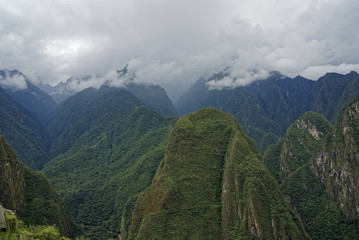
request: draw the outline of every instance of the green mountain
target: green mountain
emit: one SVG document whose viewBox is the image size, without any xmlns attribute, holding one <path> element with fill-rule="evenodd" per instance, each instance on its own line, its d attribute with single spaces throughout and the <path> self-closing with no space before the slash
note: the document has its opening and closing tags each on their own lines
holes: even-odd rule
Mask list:
<svg viewBox="0 0 359 240">
<path fill-rule="evenodd" d="M 323 115 L 312 112 L 307 112 L 290 126 L 283 138 L 276 144 L 269 146 L 264 154 L 263 159 L 264 163 L 274 178 L 280 183 L 288 176 L 296 170 L 297 168 L 302 166 L 307 163 L 310 158 L 318 152 L 323 142 L 325 137 L 331 130 L 331 125 L 327 119 Z"/>
<path fill-rule="evenodd" d="M 0 114 L 1 118 L 0 123 L 0 134 L 4 135 L 16 153 L 20 161 L 26 166 L 36 169 L 41 169 L 47 159 L 47 155 L 49 144 L 47 134 L 35 116 L 28 111 L 8 95 L 6 91 L 0 88 Z"/>
<path fill-rule="evenodd" d="M 330 199 L 335 202 L 339 202 L 339 207 L 346 216 L 352 218 L 359 218 L 359 153 L 359 98 L 358 98 L 343 108 L 337 119 L 332 131 L 327 138 L 324 146 L 321 151 L 313 161 L 313 165 L 321 181 L 324 185 Z"/>
<path fill-rule="evenodd" d="M 50 150 L 50 155 L 54 157 L 45 167 L 43 171 L 50 180 L 56 190 L 64 200 L 76 222 L 86 237 L 93 239 L 103 239 L 114 238 L 118 235 L 124 207 L 132 198 L 149 186 L 163 156 L 169 135 L 177 118 L 167 118 L 156 112 L 149 109 L 128 90 L 117 88 L 103 87 L 98 90 L 92 89 L 85 90 L 75 95 L 60 105 L 56 116 L 48 127 L 54 140 Z"/>
<path fill-rule="evenodd" d="M 195 83 L 190 90 L 181 97 L 176 106 L 181 115 L 193 112 L 205 107 L 213 107 L 232 114 L 243 127 L 246 133 L 253 139 L 262 154 L 270 144 L 276 143 L 290 125 L 307 111 L 311 110 L 317 112 L 324 114 L 327 118 L 333 121 L 336 117 L 340 109 L 351 100 L 359 96 L 359 88 L 357 88 L 359 77 L 358 73 L 354 72 L 345 75 L 333 73 L 328 73 L 317 81 L 313 81 L 299 76 L 292 79 L 285 76 L 277 72 L 272 72 L 268 79 L 256 81 L 246 86 L 243 86 L 232 89 L 210 90 L 207 84 L 211 81 L 218 81 L 230 75 L 229 69 L 227 69 L 206 79 L 202 78 Z"/>
<path fill-rule="evenodd" d="M 280 188 L 292 205 L 300 215 L 306 230 L 313 239 L 356 239 L 359 234 L 359 220 L 356 213 L 357 198 L 358 174 L 357 168 L 358 161 L 355 157 L 357 150 L 354 146 L 357 138 L 354 133 L 359 130 L 357 122 L 351 116 L 358 116 L 358 106 L 359 98 L 343 110 L 332 128 L 329 123 L 322 115 L 311 112 L 305 114 L 289 127 L 286 134 L 281 141 L 269 147 L 264 154 L 263 161 L 273 176 L 281 183 Z"/>
<path fill-rule="evenodd" d="M 260 155 L 256 149 L 253 141 L 246 135 L 233 116 L 211 108 L 207 108 L 180 118 L 177 122 L 169 139 L 165 155 L 150 186 L 140 196 L 135 204 L 131 220 L 123 220 L 121 239 L 309 239 L 298 216 L 290 207 L 280 192 L 277 184 L 263 165 Z"/>
<path fill-rule="evenodd" d="M 70 216 L 63 202 L 51 186 L 44 174 L 23 166 L 18 160 L 15 153 L 5 141 L 4 137 L 0 135 L 0 202 L 4 207 L 14 209 L 21 219 L 32 225 L 57 225 L 61 233 L 71 237 L 74 231 L 74 225 Z"/>
</svg>

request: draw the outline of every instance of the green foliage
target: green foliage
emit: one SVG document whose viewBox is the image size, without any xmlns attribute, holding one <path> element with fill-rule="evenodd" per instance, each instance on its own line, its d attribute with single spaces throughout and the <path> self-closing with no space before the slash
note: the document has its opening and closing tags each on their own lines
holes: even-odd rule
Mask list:
<svg viewBox="0 0 359 240">
<path fill-rule="evenodd" d="M 7 208 L 11 208 L 17 211 L 20 217 L 29 224 L 36 224 L 49 225 L 55 224 L 59 227 L 62 234 L 69 236 L 73 233 L 74 229 L 72 220 L 63 202 L 51 186 L 44 174 L 23 166 L 17 159 L 15 154 L 9 145 L 5 141 L 4 137 L 0 135 L 0 188 L 1 192 L 0 199 L 3 205 Z"/>
<path fill-rule="evenodd" d="M 126 90 L 113 88 L 103 88 L 99 90 L 90 89 L 79 94 L 64 103 L 57 118 L 53 122 L 51 126 L 62 130 L 53 130 L 60 133 L 52 146 L 52 153 L 59 156 L 50 162 L 43 171 L 48 177 L 53 185 L 65 202 L 76 221 L 79 231 L 77 235 L 82 235 L 93 239 L 114 238 L 120 233 L 121 220 L 125 205 L 131 197 L 143 191 L 151 182 L 158 166 L 164 154 L 167 141 L 177 118 L 165 118 L 157 112 L 151 111 L 144 107 L 142 103 Z M 70 122 L 64 123 L 60 121 L 70 117 Z M 80 125 L 84 128 L 73 127 Z M 60 143 L 61 149 L 57 148 Z"/>
<path fill-rule="evenodd" d="M 49 225 L 56 224 L 59 228 L 61 233 L 67 236 L 71 236 L 74 231 L 74 224 L 71 217 L 62 200 L 54 190 L 43 173 L 35 171 L 29 168 L 25 168 L 24 172 L 25 186 L 23 197 L 24 202 L 20 211 L 19 214 L 22 219 L 29 224 L 34 224 Z"/>
<path fill-rule="evenodd" d="M 5 137 L 7 141 L 12 147 L 16 153 L 20 161 L 25 165 L 35 169 L 41 169 L 47 158 L 48 143 L 46 134 L 40 123 L 36 120 L 34 116 L 16 102 L 0 87 L 0 114 L 1 118 L 0 125 L 0 133 Z"/>
<path fill-rule="evenodd" d="M 252 140 L 248 138 L 232 116 L 215 109 L 208 108 L 180 118 L 177 122 L 169 140 L 165 156 L 150 187 L 141 194 L 136 203 L 129 229 L 128 239 L 214 239 L 218 238 L 229 239 L 256 239 L 255 235 L 268 239 L 274 238 L 275 234 L 291 238 L 306 239 L 305 233 L 299 219 L 286 203 L 275 182 L 263 165 L 258 152 Z M 272 223 L 273 217 L 278 230 L 273 230 Z"/>
<path fill-rule="evenodd" d="M 356 141 L 349 140 L 347 144 L 345 139 L 352 139 L 353 135 L 352 129 L 358 128 L 357 120 L 351 121 L 348 112 L 355 113 L 357 107 L 350 109 L 351 104 L 342 111 L 333 128 L 324 117 L 318 114 L 310 112 L 305 114 L 289 127 L 286 134 L 282 140 L 275 145 L 270 146 L 266 151 L 264 155 L 264 162 L 270 171 L 281 184 L 280 186 L 281 190 L 287 197 L 291 205 L 300 215 L 306 230 L 313 239 L 356 239 L 359 234 L 359 220 L 346 217 L 339 208 L 339 202 L 333 200 L 331 196 L 337 196 L 337 193 L 333 193 L 333 189 L 340 189 L 340 186 L 333 187 L 334 176 L 327 174 L 325 178 L 320 175 L 325 174 L 318 170 L 315 159 L 318 156 L 330 156 L 335 153 L 337 157 L 336 161 L 329 162 L 328 159 L 324 160 L 326 172 L 336 172 L 341 171 L 339 166 L 351 165 L 349 159 L 343 160 L 340 156 L 352 155 L 353 149 L 349 146 Z M 350 188 L 347 181 L 342 181 L 344 188 Z M 341 205 L 345 206 L 348 204 L 345 199 L 340 201 Z M 344 127 L 346 130 L 345 138 L 343 131 Z M 298 164 L 298 160 L 301 160 L 302 164 Z M 320 182 L 323 179 L 327 179 L 327 181 Z"/>
<path fill-rule="evenodd" d="M 331 126 L 324 116 L 320 114 L 312 112 L 307 112 L 288 128 L 286 133 L 283 138 L 277 144 L 269 146 L 263 156 L 263 161 L 271 174 L 279 183 L 298 168 L 308 162 L 319 150 L 326 136 L 331 130 Z"/>
<path fill-rule="evenodd" d="M 356 239 L 359 234 L 359 220 L 346 218 L 343 214 L 333 209 L 326 194 L 325 187 L 313 173 L 313 171 L 310 167 L 310 162 L 309 162 L 298 169 L 288 177 L 284 181 L 281 185 L 281 189 L 285 195 L 289 196 L 291 204 L 297 210 L 301 217 L 306 230 L 313 239 L 321 239 L 325 240 L 334 239 Z"/>
<path fill-rule="evenodd" d="M 10 215 L 5 212 L 5 216 L 7 225 L 7 228 L 5 232 L 0 232 L 0 238 L 3 240 L 14 240 L 19 239 L 18 236 L 22 234 L 22 239 L 47 240 L 71 240 L 67 238 L 62 236 L 56 226 L 46 225 L 29 226 L 25 225 L 23 221 L 17 219 L 16 215 Z"/>
</svg>

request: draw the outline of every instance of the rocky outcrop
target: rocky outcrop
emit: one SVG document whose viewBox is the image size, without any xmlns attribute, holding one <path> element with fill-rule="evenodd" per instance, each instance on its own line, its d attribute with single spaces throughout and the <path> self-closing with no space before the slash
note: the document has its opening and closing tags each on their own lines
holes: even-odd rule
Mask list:
<svg viewBox="0 0 359 240">
<path fill-rule="evenodd" d="M 6 207 L 19 211 L 22 203 L 24 187 L 23 167 L 21 163 L 17 159 L 16 155 L 5 141 L 4 137 L 0 135 L 0 193 L 0 202 Z"/>
<path fill-rule="evenodd" d="M 0 232 L 2 232 L 6 231 L 7 225 L 6 227 L 5 213 L 4 209 L 0 204 Z"/>
<path fill-rule="evenodd" d="M 276 144 L 269 147 L 263 156 L 263 160 L 272 175 L 281 183 L 283 180 L 297 169 L 307 163 L 320 149 L 325 137 L 331 130 L 331 126 L 328 120 L 326 120 L 324 116 L 320 114 L 312 112 L 307 112 L 292 124 L 288 129 L 283 139 Z"/>
<path fill-rule="evenodd" d="M 359 99 L 357 99 L 345 107 L 340 114 L 333 128 L 332 132 L 328 138 L 323 149 L 314 160 L 313 163 L 317 174 L 325 185 L 326 190 L 329 196 L 334 202 L 338 200 L 340 208 L 346 216 L 353 218 L 359 217 L 359 141 Z"/>
</svg>

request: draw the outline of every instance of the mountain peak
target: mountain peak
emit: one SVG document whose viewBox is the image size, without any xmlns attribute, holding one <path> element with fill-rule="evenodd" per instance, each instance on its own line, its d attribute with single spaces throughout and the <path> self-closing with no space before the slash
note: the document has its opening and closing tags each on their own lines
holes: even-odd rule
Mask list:
<svg viewBox="0 0 359 240">
<path fill-rule="evenodd" d="M 144 239 L 148 238 L 161 239 L 204 239 L 210 235 L 214 238 L 233 239 L 237 237 L 243 237 L 265 239 L 274 238 L 304 239 L 308 238 L 299 219 L 290 208 L 279 191 L 276 183 L 262 164 L 259 153 L 256 149 L 252 140 L 246 136 L 243 130 L 231 114 L 225 113 L 213 108 L 206 108 L 182 117 L 177 122 L 169 140 L 165 156 L 150 187 L 146 189 L 137 202 L 132 217 L 132 224 L 129 228 L 129 239 Z"/>
</svg>

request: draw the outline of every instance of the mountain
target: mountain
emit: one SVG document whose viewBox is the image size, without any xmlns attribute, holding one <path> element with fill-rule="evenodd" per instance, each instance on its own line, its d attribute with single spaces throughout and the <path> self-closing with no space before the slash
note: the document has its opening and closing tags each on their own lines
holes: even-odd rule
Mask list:
<svg viewBox="0 0 359 240">
<path fill-rule="evenodd" d="M 358 89 L 353 88 L 353 82 L 358 82 L 359 80 L 357 72 L 353 71 L 345 75 L 336 73 L 328 73 L 321 77 L 317 80 L 315 85 L 312 90 L 310 98 L 310 108 L 311 110 L 322 114 L 326 116 L 326 118 L 333 122 L 334 122 L 336 118 L 339 111 L 334 110 L 341 110 L 348 102 L 352 100 L 356 97 L 358 97 Z M 352 94 L 352 95 L 348 93 L 349 90 Z"/>
<path fill-rule="evenodd" d="M 331 124 L 323 115 L 313 112 L 307 112 L 291 125 L 282 139 L 276 144 L 270 145 L 264 153 L 263 160 L 266 166 L 274 178 L 280 183 L 298 168 L 307 163 L 312 156 L 316 154 L 323 143 L 325 137 L 331 130 Z"/>
<path fill-rule="evenodd" d="M 218 108 L 235 116 L 237 120 L 243 127 L 245 131 L 250 137 L 254 139 L 259 150 L 263 153 L 270 144 L 276 143 L 290 125 L 303 114 L 307 111 L 311 110 L 324 114 L 329 119 L 333 120 L 336 116 L 342 106 L 359 95 L 359 88 L 354 88 L 359 80 L 358 73 L 354 72 L 345 75 L 332 73 L 328 74 L 316 81 L 314 81 L 298 76 L 292 79 L 285 76 L 277 72 L 272 72 L 268 78 L 264 80 L 258 80 L 248 85 L 237 87 L 233 89 L 210 89 L 208 85 L 210 81 L 219 81 L 229 76 L 229 72 L 225 70 L 206 79 L 202 78 L 195 83 L 190 90 L 181 97 L 176 105 L 178 110 L 181 115 L 189 113 L 205 107 L 213 107 Z"/>
<path fill-rule="evenodd" d="M 41 169 L 47 158 L 47 153 L 49 145 L 47 134 L 35 116 L 9 96 L 6 91 L 0 88 L 0 114 L 1 118 L 0 125 L 0 134 L 4 135 L 16 153 L 21 162 L 26 166 L 36 169 Z"/>
<path fill-rule="evenodd" d="M 82 91 L 60 104 L 56 116 L 48 127 L 53 144 L 50 149 L 50 155 L 52 159 L 45 167 L 43 171 L 50 180 L 56 190 L 64 200 L 76 222 L 85 236 L 94 239 L 105 239 L 117 237 L 124 207 L 132 198 L 149 186 L 163 156 L 168 138 L 177 119 L 164 117 L 159 113 L 148 109 L 142 102 L 126 89 L 103 86 L 99 89 L 87 89 Z"/>
<path fill-rule="evenodd" d="M 24 82 L 24 87 L 20 88 L 12 87 L 1 84 L 0 80 L 0 86 L 16 101 L 25 108 L 32 113 L 42 122 L 47 121 L 53 115 L 51 115 L 54 111 L 56 107 L 56 103 L 47 93 L 36 86 L 23 74 L 16 70 L 10 71 L 6 71 L 0 70 L 0 78 L 5 79 L 9 77 L 10 81 L 15 78 L 16 79 L 22 79 Z"/>
<path fill-rule="evenodd" d="M 339 202 L 340 209 L 347 217 L 354 218 L 359 218 L 359 157 L 358 153 L 359 147 L 359 97 L 343 109 L 338 117 L 331 133 L 328 137 L 323 148 L 314 160 L 314 167 L 322 183 L 325 185 L 326 191 L 331 200 Z"/>
<path fill-rule="evenodd" d="M 14 209 L 21 218 L 23 220 L 32 225 L 51 225 L 56 224 L 59 228 L 62 234 L 70 236 L 74 233 L 74 225 L 70 216 L 63 202 L 51 186 L 49 182 L 43 174 L 29 168 L 24 167 L 18 160 L 15 153 L 5 141 L 4 137 L 0 135 L 0 202 L 4 207 Z"/>
<path fill-rule="evenodd" d="M 300 215 L 306 230 L 313 239 L 355 239 L 359 234 L 359 220 L 355 210 L 357 194 L 358 178 L 357 165 L 359 160 L 355 158 L 356 149 L 355 144 L 357 138 L 354 133 L 359 128 L 352 116 L 358 117 L 358 106 L 359 98 L 342 110 L 333 128 L 323 115 L 311 112 L 306 113 L 290 126 L 282 140 L 268 148 L 262 158 L 271 173 L 280 183 L 280 189 Z"/>
<path fill-rule="evenodd" d="M 131 83 L 126 86 L 126 89 L 132 93 L 143 102 L 145 103 L 148 108 L 157 111 L 162 114 L 166 116 L 176 116 L 178 115 L 177 111 L 171 101 L 168 97 L 164 89 L 158 85 L 148 84 L 143 84 Z"/>
<path fill-rule="evenodd" d="M 77 93 L 79 88 L 81 89 L 80 85 L 86 85 L 88 86 L 92 84 L 87 82 L 95 81 L 97 84 L 102 82 L 102 86 L 115 86 L 124 88 L 132 93 L 140 100 L 149 108 L 153 110 L 157 111 L 166 116 L 174 116 L 178 115 L 176 108 L 175 108 L 164 89 L 158 85 L 153 84 L 137 83 L 134 81 L 135 77 L 134 73 L 128 71 L 127 66 L 122 69 L 117 71 L 109 77 L 103 76 L 96 76 L 74 77 L 69 78 L 66 82 L 62 82 L 57 85 L 53 87 L 49 85 L 43 85 L 42 88 L 46 91 L 58 102 L 62 102 Z"/>
<path fill-rule="evenodd" d="M 150 186 L 140 195 L 134 206 L 131 220 L 124 220 L 122 227 L 121 239 L 309 239 L 298 216 L 290 207 L 280 192 L 277 184 L 263 165 L 260 155 L 256 149 L 254 143 L 244 132 L 233 116 L 211 108 L 207 108 L 180 118 L 177 122 L 168 141 L 165 155 Z"/>
</svg>

